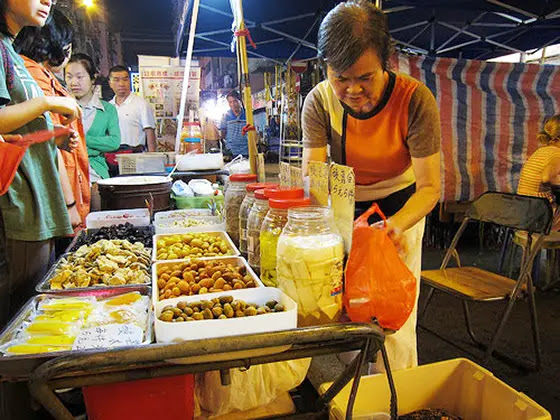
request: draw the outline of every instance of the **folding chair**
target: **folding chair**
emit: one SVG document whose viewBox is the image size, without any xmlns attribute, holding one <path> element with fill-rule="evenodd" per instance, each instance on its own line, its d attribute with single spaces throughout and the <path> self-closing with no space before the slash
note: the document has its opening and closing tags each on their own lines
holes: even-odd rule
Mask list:
<svg viewBox="0 0 560 420">
<path fill-rule="evenodd" d="M 421 278 L 430 288 L 420 319 L 423 319 L 436 289 L 460 298 L 462 302 L 467 331 L 472 340 L 485 351 L 482 363 L 486 363 L 494 353 L 499 354 L 495 349 L 516 300 L 523 288 L 527 292 L 530 312 L 535 358 L 533 369 L 539 370 L 541 363 L 541 350 L 534 293 L 530 276 L 534 258 L 540 251 L 545 236 L 550 232 L 553 218 L 552 208 L 547 199 L 495 192 L 486 192 L 473 202 L 444 257 L 439 270 L 422 270 Z M 516 280 L 475 267 L 462 267 L 456 249 L 458 242 L 470 220 L 474 220 L 492 223 L 517 230 L 528 232 L 527 245 L 524 249 L 519 276 Z M 471 325 L 468 301 L 493 302 L 499 300 L 509 300 L 489 345 L 480 342 L 475 335 Z M 447 268 L 452 256 L 456 259 L 457 268 Z M 512 364 L 527 367 L 526 363 L 509 360 Z"/>
</svg>

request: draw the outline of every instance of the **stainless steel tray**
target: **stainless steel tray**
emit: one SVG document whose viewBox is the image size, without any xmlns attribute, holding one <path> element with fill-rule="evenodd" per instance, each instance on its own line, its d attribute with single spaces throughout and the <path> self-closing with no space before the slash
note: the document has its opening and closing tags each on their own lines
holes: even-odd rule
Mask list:
<svg viewBox="0 0 560 420">
<path fill-rule="evenodd" d="M 86 350 L 82 351 L 66 351 L 14 356 L 0 354 L 0 379 L 15 378 L 21 378 L 28 377 L 36 367 L 48 360 L 64 355 L 81 353 L 93 350 Z M 0 334 L 0 346 L 7 344 L 16 338 L 16 335 L 22 324 L 29 319 L 38 306 L 41 301 L 47 298 L 68 297 L 49 294 L 40 294 L 29 299 Z M 102 289 L 98 289 L 88 292 L 75 293 L 75 296 L 94 296 L 97 298 L 106 298 L 133 291 L 138 291 L 143 295 L 150 296 L 151 289 L 148 287 L 131 287 L 130 290 Z M 146 333 L 145 339 L 142 345 L 148 345 L 154 342 L 154 316 L 151 301 L 148 307 L 148 313 Z"/>
<path fill-rule="evenodd" d="M 80 295 L 81 293 L 102 290 L 115 290 L 122 292 L 137 290 L 137 288 L 150 287 L 150 280 L 146 283 L 129 284 L 117 286 L 93 286 L 82 288 L 58 289 L 50 289 L 50 280 L 54 277 L 57 270 L 61 263 L 61 260 L 71 255 L 73 253 L 65 253 L 52 265 L 44 277 L 37 285 L 34 289 L 39 293 L 67 295 Z M 148 280 L 150 277 L 152 272 L 148 272 Z"/>
</svg>

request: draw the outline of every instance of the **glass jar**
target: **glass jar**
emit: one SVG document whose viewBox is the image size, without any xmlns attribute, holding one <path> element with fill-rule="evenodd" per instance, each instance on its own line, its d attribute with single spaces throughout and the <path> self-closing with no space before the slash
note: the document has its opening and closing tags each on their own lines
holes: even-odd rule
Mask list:
<svg viewBox="0 0 560 420">
<path fill-rule="evenodd" d="M 249 214 L 247 224 L 247 244 L 248 264 L 258 273 L 260 273 L 260 231 L 264 218 L 269 210 L 268 199 L 265 193 L 265 189 L 254 191 L 255 200 Z"/>
<path fill-rule="evenodd" d="M 264 218 L 260 233 L 260 265 L 261 279 L 265 286 L 272 287 L 277 287 L 277 276 L 276 272 L 277 256 L 277 243 L 283 228 L 286 224 L 288 219 L 288 209 L 292 207 L 300 207 L 312 205 L 309 198 L 299 198 L 295 199 L 269 199 L 269 210 Z"/>
<path fill-rule="evenodd" d="M 257 177 L 255 174 L 234 174 L 229 177 L 228 187 L 227 188 L 224 195 L 225 216 L 226 224 L 226 231 L 234 243 L 238 246 L 239 240 L 239 218 L 240 208 L 246 194 L 246 186 L 250 183 L 256 182 Z"/>
<path fill-rule="evenodd" d="M 344 250 L 343 240 L 335 225 L 331 209 L 324 207 L 311 206 L 300 208 L 292 208 L 288 210 L 288 222 L 281 233 L 277 246 L 277 271 L 278 287 L 298 303 L 298 327 L 333 323 L 337 321 L 342 311 L 343 268 Z"/>
<path fill-rule="evenodd" d="M 239 250 L 242 256 L 246 258 L 248 257 L 247 250 L 247 222 L 249 213 L 255 200 L 254 196 L 254 192 L 259 189 L 272 188 L 278 187 L 278 184 L 270 183 L 253 183 L 246 186 L 246 195 L 240 207 L 239 220 Z"/>
<path fill-rule="evenodd" d="M 190 121 L 183 124 L 183 128 L 181 133 L 181 137 L 180 150 L 182 154 L 186 154 L 192 152 L 199 153 L 203 153 L 202 134 L 200 124 L 201 123 L 197 122 Z"/>
</svg>

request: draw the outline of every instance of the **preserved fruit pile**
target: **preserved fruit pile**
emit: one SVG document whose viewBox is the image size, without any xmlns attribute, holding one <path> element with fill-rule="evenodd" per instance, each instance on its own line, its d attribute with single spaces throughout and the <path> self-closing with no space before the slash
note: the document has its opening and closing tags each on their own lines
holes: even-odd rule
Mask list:
<svg viewBox="0 0 560 420">
<path fill-rule="evenodd" d="M 258 287 L 256 281 L 247 271 L 245 266 L 238 266 L 217 260 L 204 261 L 200 260 L 193 260 L 195 261 L 171 265 L 159 266 L 157 274 L 158 278 L 157 283 L 160 300 L 172 298 L 180 296 L 186 296 Z"/>
<path fill-rule="evenodd" d="M 199 257 L 209 257 L 233 255 L 234 252 L 223 237 L 219 235 L 206 233 L 187 233 L 189 234 L 172 235 L 164 236 L 157 240 L 156 247 L 156 260 L 167 260 Z"/>
<path fill-rule="evenodd" d="M 50 288 L 54 290 L 63 289 L 127 285 L 128 284 L 144 284 L 150 281 L 149 275 L 151 264 L 151 258 L 149 250 L 141 243 L 137 242 L 133 244 L 125 240 L 102 240 L 90 245 L 83 245 L 76 251 L 59 261 L 54 275 L 50 280 Z"/>
<path fill-rule="evenodd" d="M 187 303 L 188 302 L 180 302 L 173 306 L 171 305 L 164 307 L 158 319 L 165 322 L 185 322 L 205 320 L 240 318 L 267 314 L 286 311 L 284 306 L 273 300 L 269 301 L 264 305 L 258 305 L 254 303 L 247 303 L 242 300 L 234 300 L 233 296 L 229 295 L 213 299 Z"/>
</svg>

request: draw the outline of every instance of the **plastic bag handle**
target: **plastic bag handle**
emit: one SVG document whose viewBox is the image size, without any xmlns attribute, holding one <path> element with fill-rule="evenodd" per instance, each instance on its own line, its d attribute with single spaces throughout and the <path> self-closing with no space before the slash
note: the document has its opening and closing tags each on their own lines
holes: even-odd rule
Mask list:
<svg viewBox="0 0 560 420">
<path fill-rule="evenodd" d="M 383 225 L 385 228 L 387 223 L 387 219 L 386 217 L 379 207 L 377 203 L 373 203 L 372 206 L 356 219 L 355 224 L 369 224 L 368 221 L 369 217 L 374 214 L 378 214 L 380 216 L 383 221 Z"/>
</svg>

